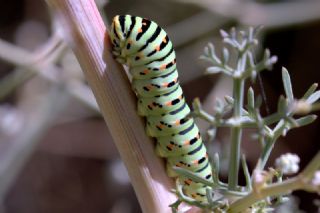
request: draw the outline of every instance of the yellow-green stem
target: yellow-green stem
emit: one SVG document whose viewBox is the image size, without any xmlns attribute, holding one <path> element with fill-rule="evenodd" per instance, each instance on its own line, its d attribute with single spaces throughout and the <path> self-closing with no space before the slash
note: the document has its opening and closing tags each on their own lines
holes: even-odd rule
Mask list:
<svg viewBox="0 0 320 213">
<path fill-rule="evenodd" d="M 237 190 L 238 178 L 240 159 L 240 150 L 242 131 L 240 124 L 239 126 L 235 126 L 231 128 L 231 135 L 230 156 L 229 171 L 228 178 L 229 190 Z M 240 78 L 236 78 L 235 77 L 233 86 L 234 106 L 234 110 L 233 117 L 234 119 L 238 119 L 241 117 L 242 113 L 241 111 L 243 107 L 244 84 L 244 80 Z"/>
<path fill-rule="evenodd" d="M 302 188 L 303 184 L 300 178 L 296 177 L 281 183 L 276 183 L 263 189 L 258 193 L 254 191 L 248 195 L 243 198 L 238 200 L 231 204 L 227 212 L 230 213 L 237 213 L 242 212 L 251 206 L 255 203 L 269 196 L 271 196 L 289 193 L 291 191 L 296 190 L 300 188 Z"/>
<path fill-rule="evenodd" d="M 264 199 L 271 196 L 281 195 L 289 193 L 294 190 L 308 188 L 310 189 L 309 181 L 313 178 L 314 173 L 320 168 L 320 153 L 319 151 L 312 160 L 300 174 L 293 178 L 286 180 L 282 182 L 278 182 L 270 185 L 257 191 L 257 190 L 253 191 L 246 196 L 238 200 L 231 204 L 227 212 L 230 213 L 235 213 L 242 212 L 260 200 Z M 313 189 L 316 191 L 316 187 Z"/>
</svg>

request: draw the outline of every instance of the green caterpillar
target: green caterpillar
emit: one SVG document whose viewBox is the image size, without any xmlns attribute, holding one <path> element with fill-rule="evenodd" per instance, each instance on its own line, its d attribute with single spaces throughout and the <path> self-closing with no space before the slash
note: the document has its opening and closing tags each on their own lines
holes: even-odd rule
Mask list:
<svg viewBox="0 0 320 213">
<path fill-rule="evenodd" d="M 138 98 L 138 111 L 139 115 L 146 117 L 146 127 L 148 135 L 155 138 L 157 142 L 156 152 L 162 157 L 167 158 L 167 172 L 170 177 L 177 177 L 183 185 L 183 190 L 186 195 L 200 201 L 206 201 L 206 190 L 204 185 L 193 181 L 186 177 L 177 175 L 172 169 L 173 166 L 184 168 L 196 173 L 202 177 L 210 181 L 212 180 L 212 170 L 208 158 L 206 148 L 203 144 L 198 128 L 195 124 L 193 118 L 189 118 L 190 108 L 186 103 L 184 98 L 183 93 L 178 81 L 178 73 L 176 67 L 175 50 L 165 31 L 154 22 L 144 18 L 127 15 L 114 16 L 110 32 L 110 36 L 113 47 L 113 53 L 117 61 L 128 66 L 133 79 L 132 86 L 136 93 Z"/>
</svg>

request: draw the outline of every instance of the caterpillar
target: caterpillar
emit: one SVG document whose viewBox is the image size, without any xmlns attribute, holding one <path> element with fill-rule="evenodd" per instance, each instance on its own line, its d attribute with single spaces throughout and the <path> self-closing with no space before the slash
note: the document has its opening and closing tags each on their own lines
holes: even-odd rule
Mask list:
<svg viewBox="0 0 320 213">
<path fill-rule="evenodd" d="M 208 157 L 206 148 L 203 143 L 199 130 L 194 121 L 189 115 L 191 110 L 185 101 L 182 89 L 179 84 L 175 53 L 173 46 L 168 36 L 164 30 L 154 22 L 144 18 L 128 15 L 119 15 L 114 17 L 112 23 L 110 31 L 110 37 L 112 45 L 112 52 L 117 61 L 128 66 L 132 77 L 132 87 L 136 94 L 138 99 L 138 115 L 146 117 L 146 133 L 157 141 L 156 150 L 158 155 L 167 159 L 167 170 L 168 176 L 178 178 L 183 185 L 183 191 L 187 196 L 191 197 L 200 202 L 206 201 L 206 190 L 204 185 L 194 181 L 189 178 L 179 175 L 173 171 L 172 166 L 180 167 L 196 173 L 207 180 L 212 181 L 212 170 Z"/>
</svg>

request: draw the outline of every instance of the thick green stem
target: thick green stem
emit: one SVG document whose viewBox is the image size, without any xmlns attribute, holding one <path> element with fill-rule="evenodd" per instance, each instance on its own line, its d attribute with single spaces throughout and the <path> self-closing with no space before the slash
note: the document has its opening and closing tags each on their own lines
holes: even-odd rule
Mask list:
<svg viewBox="0 0 320 213">
<path fill-rule="evenodd" d="M 258 193 L 254 191 L 252 192 L 248 195 L 243 198 L 240 199 L 231 204 L 227 212 L 230 213 L 237 213 L 242 212 L 252 205 L 260 200 L 262 200 L 267 197 L 277 195 L 289 193 L 291 191 L 299 189 L 303 187 L 303 183 L 300 178 L 296 177 L 291 179 L 290 179 L 281 183 L 276 183 L 269 186 L 263 189 Z"/>
<path fill-rule="evenodd" d="M 231 190 L 236 190 L 237 188 L 238 180 L 238 176 L 240 160 L 240 146 L 241 142 L 242 130 L 240 125 L 231 128 L 231 135 L 230 156 L 229 170 L 228 181 L 229 187 L 227 187 Z M 243 103 L 244 87 L 244 80 L 240 78 L 235 78 L 234 81 L 233 95 L 234 97 L 234 111 L 233 118 L 236 119 L 240 119 L 240 118 L 242 114 Z"/>
<path fill-rule="evenodd" d="M 280 182 L 275 183 L 268 186 L 259 190 L 255 190 L 246 196 L 238 200 L 231 204 L 227 212 L 230 213 L 235 213 L 242 212 L 251 206 L 255 203 L 267 197 L 286 194 L 294 190 L 301 189 L 310 188 L 310 182 L 313 177 L 314 173 L 319 169 L 320 165 L 320 152 L 319 151 L 315 157 L 312 160 L 300 174 L 293 178 Z M 318 189 L 314 186 L 313 190 L 315 191 Z"/>
</svg>

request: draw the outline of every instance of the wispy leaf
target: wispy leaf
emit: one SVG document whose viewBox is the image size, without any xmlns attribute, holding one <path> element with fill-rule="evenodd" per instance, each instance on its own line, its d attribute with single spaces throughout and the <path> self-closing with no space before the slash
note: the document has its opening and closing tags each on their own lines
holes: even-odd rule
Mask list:
<svg viewBox="0 0 320 213">
<path fill-rule="evenodd" d="M 179 167 L 173 167 L 173 170 L 180 175 L 187 177 L 196 182 L 202 183 L 203 184 L 207 186 L 211 186 L 212 187 L 216 185 L 214 183 L 209 181 L 190 171 Z"/>
<path fill-rule="evenodd" d="M 248 102 L 248 110 L 251 111 L 254 109 L 255 105 L 254 96 L 254 92 L 251 86 L 248 90 L 247 96 Z"/>
<path fill-rule="evenodd" d="M 224 38 L 228 37 L 229 35 L 227 32 L 221 29 L 220 32 L 221 36 Z"/>
<path fill-rule="evenodd" d="M 208 67 L 206 70 L 206 73 L 209 74 L 216 74 L 221 72 L 222 71 L 221 67 L 214 66 L 210 66 L 212 67 Z"/>
<path fill-rule="evenodd" d="M 278 113 L 284 115 L 286 114 L 287 106 L 287 100 L 282 96 L 280 96 L 278 103 L 277 109 Z"/>
<path fill-rule="evenodd" d="M 316 90 L 318 86 L 318 85 L 319 84 L 315 83 L 311 85 L 307 91 L 303 96 L 302 99 L 306 99 L 310 97 L 309 96 L 313 94 Z"/>
<path fill-rule="evenodd" d="M 304 126 L 309 124 L 315 121 L 317 117 L 316 115 L 309 115 L 305 116 L 295 120 L 299 127 L 300 126 Z"/>
<path fill-rule="evenodd" d="M 234 100 L 233 97 L 226 95 L 224 98 L 227 104 L 233 105 L 234 104 Z"/>
<path fill-rule="evenodd" d="M 312 104 L 319 100 L 320 98 L 320 91 L 318 91 L 314 93 L 309 96 L 306 100 L 306 101 L 308 104 Z"/>
<path fill-rule="evenodd" d="M 289 100 L 291 103 L 294 99 L 294 98 L 293 94 L 291 81 L 289 73 L 286 68 L 283 67 L 282 70 L 282 78 L 285 92 L 286 96 Z"/>
<path fill-rule="evenodd" d="M 229 59 L 230 54 L 229 56 L 229 50 L 227 48 L 223 48 L 223 62 L 222 60 L 223 64 L 224 64 L 228 63 Z"/>
</svg>

